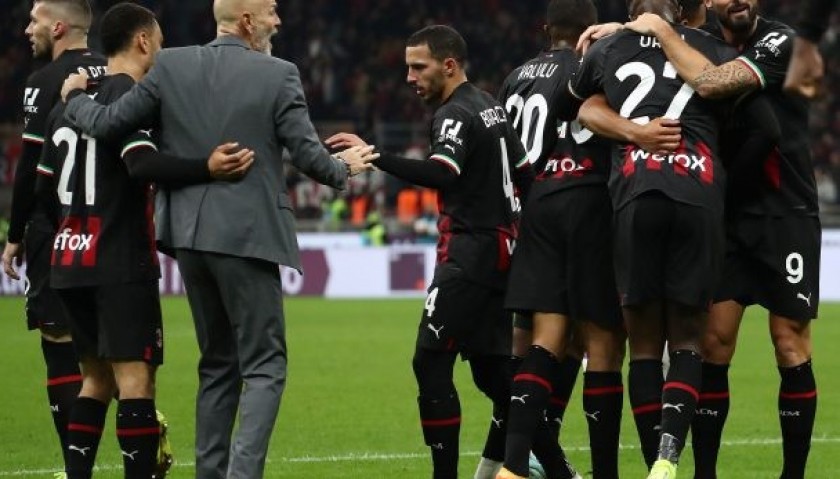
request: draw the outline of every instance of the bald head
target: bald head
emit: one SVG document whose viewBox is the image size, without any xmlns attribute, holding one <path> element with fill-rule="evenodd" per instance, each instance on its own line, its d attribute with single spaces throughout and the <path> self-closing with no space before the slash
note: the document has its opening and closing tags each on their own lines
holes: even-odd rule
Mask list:
<svg viewBox="0 0 840 479">
<path fill-rule="evenodd" d="M 213 9 L 217 27 L 217 35 L 233 35 L 241 38 L 251 45 L 252 49 L 263 52 L 270 52 L 271 47 L 270 38 L 277 33 L 277 29 L 281 23 L 276 11 L 277 5 L 276 0 L 214 0 Z"/>
<path fill-rule="evenodd" d="M 235 23 L 240 20 L 241 16 L 246 13 L 253 13 L 267 6 L 266 0 L 214 0 L 213 9 L 215 21 L 219 24 L 230 24 Z"/>
</svg>

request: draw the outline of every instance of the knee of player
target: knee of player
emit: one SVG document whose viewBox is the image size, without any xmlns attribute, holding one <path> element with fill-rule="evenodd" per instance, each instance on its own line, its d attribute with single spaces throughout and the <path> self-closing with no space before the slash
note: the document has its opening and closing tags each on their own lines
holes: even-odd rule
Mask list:
<svg viewBox="0 0 840 479">
<path fill-rule="evenodd" d="M 771 338 L 774 346 L 777 359 L 780 365 L 798 365 L 808 360 L 811 356 L 811 350 L 810 329 L 808 324 L 803 324 L 790 321 L 781 321 L 777 322 L 771 321 Z"/>
</svg>

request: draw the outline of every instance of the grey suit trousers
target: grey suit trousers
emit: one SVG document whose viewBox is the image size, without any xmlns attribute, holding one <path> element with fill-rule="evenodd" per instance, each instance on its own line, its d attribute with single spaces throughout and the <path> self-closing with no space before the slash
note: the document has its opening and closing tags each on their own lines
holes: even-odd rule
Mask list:
<svg viewBox="0 0 840 479">
<path fill-rule="evenodd" d="M 199 386 L 196 401 L 196 479 L 257 479 L 263 476 L 267 449 L 278 412 L 285 384 L 287 360 L 281 283 L 278 265 L 267 261 L 178 248 L 176 255 L 192 312 L 200 353 L 198 368 Z M 239 426 L 234 435 L 233 430 L 237 408 L 239 412 Z"/>
</svg>

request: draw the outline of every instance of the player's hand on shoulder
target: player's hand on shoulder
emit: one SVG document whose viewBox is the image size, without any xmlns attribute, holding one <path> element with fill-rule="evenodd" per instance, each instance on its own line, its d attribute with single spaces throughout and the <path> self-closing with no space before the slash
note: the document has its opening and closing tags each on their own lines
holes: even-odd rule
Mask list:
<svg viewBox="0 0 840 479">
<path fill-rule="evenodd" d="M 613 22 L 609 23 L 599 24 L 589 26 L 579 37 L 576 47 L 576 51 L 581 54 L 584 54 L 592 44 L 597 40 L 612 34 L 622 29 L 623 27 L 622 23 Z"/>
<path fill-rule="evenodd" d="M 643 35 L 657 35 L 661 30 L 659 29 L 666 27 L 670 28 L 669 24 L 660 16 L 652 13 L 643 13 L 633 20 L 624 24 L 624 28 L 631 30 Z"/>
<path fill-rule="evenodd" d="M 354 176 L 360 173 L 371 170 L 374 166 L 370 164 L 381 156 L 375 149 L 375 145 L 364 145 L 352 146 L 336 154 L 337 157 L 348 167 L 350 176 Z"/>
<path fill-rule="evenodd" d="M 240 148 L 237 142 L 221 144 L 215 148 L 208 159 L 208 168 L 213 179 L 232 181 L 240 179 L 245 175 L 253 163 L 255 156 L 254 151 L 246 148 Z"/>
<path fill-rule="evenodd" d="M 87 83 L 89 78 L 86 72 L 83 71 L 79 73 L 70 74 L 65 80 L 62 86 L 61 93 L 62 101 L 67 102 L 67 97 L 71 91 L 78 89 L 85 90 L 87 89 Z"/>
<path fill-rule="evenodd" d="M 369 146 L 366 142 L 358 136 L 351 133 L 341 132 L 331 136 L 324 141 L 329 147 L 334 149 L 339 148 L 347 148 L 357 146 Z"/>
<path fill-rule="evenodd" d="M 681 139 L 681 128 L 679 120 L 659 117 L 646 124 L 640 125 L 633 134 L 633 143 L 645 150 L 651 153 L 663 155 L 668 154 L 674 151 L 679 147 Z"/>
<path fill-rule="evenodd" d="M 23 252 L 22 243 L 17 243 L 7 242 L 2 255 L 2 259 L 3 269 L 6 275 L 13 279 L 18 280 L 20 279 L 16 266 L 20 267 Z"/>
</svg>

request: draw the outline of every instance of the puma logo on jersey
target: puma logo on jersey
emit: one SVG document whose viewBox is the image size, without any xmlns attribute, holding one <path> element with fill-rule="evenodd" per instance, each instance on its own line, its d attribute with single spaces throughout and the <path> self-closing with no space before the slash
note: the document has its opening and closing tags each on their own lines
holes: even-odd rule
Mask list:
<svg viewBox="0 0 840 479">
<path fill-rule="evenodd" d="M 525 400 L 528 396 L 529 398 L 529 394 L 525 394 L 519 397 L 511 395 L 511 402 L 517 401 L 523 403 L 521 404 L 525 404 Z"/>
<path fill-rule="evenodd" d="M 590 419 L 594 422 L 599 422 L 598 416 L 600 412 L 600 410 L 591 413 L 587 412 L 585 412 L 585 416 L 589 419 Z"/>
<path fill-rule="evenodd" d="M 440 328 L 435 328 L 431 323 L 427 323 L 427 328 L 433 332 L 438 340 L 440 339 L 440 332 L 444 329 L 445 325 L 441 325 Z"/>
<path fill-rule="evenodd" d="M 72 234 L 73 230 L 70 228 L 65 228 L 62 232 L 56 235 L 54 243 L 54 250 L 88 251 L 91 247 L 94 236 L 93 234 Z"/>
<path fill-rule="evenodd" d="M 805 301 L 809 308 L 811 305 L 811 298 L 812 294 L 810 292 L 806 297 L 803 293 L 799 292 L 801 293 L 797 293 L 797 299 L 801 299 L 801 300 Z"/>
<path fill-rule="evenodd" d="M 675 404 L 669 403 L 665 403 L 662 408 L 663 411 L 667 409 L 675 409 L 678 413 L 682 413 L 682 407 L 685 405 L 682 403 Z"/>
<path fill-rule="evenodd" d="M 138 131 L 146 136 L 151 138 L 152 136 L 152 129 L 148 129 L 142 130 L 143 129 L 139 130 Z"/>
<path fill-rule="evenodd" d="M 97 92 L 87 95 L 90 99 L 95 100 L 96 96 L 100 93 L 98 92 Z"/>
<path fill-rule="evenodd" d="M 491 416 L 491 420 L 493 424 L 494 424 L 496 428 L 501 428 L 504 421 L 503 419 L 497 419 L 493 416 Z"/>
</svg>

